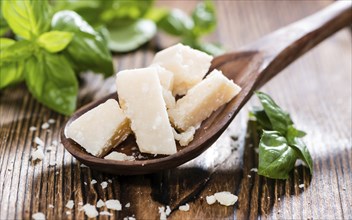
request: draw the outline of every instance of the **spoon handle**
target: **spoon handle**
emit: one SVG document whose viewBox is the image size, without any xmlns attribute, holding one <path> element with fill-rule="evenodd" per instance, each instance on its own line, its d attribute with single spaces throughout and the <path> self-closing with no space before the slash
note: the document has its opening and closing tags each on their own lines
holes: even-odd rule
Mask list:
<svg viewBox="0 0 352 220">
<path fill-rule="evenodd" d="M 259 51 L 263 57 L 263 62 L 260 67 L 258 77 L 254 88 L 259 88 L 295 60 L 309 50 L 325 39 L 344 27 L 352 23 L 352 1 L 339 1 L 314 14 L 278 30 L 262 38 L 246 47 L 245 50 Z"/>
</svg>

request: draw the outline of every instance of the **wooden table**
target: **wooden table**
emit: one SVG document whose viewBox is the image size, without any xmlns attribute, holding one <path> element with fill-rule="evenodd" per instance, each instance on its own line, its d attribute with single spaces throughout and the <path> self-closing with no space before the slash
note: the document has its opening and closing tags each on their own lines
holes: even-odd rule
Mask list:
<svg viewBox="0 0 352 220">
<path fill-rule="evenodd" d="M 34 164 L 30 161 L 35 136 L 45 140 L 45 150 L 56 140 L 59 141 L 59 131 L 67 119 L 41 105 L 30 96 L 24 85 L 6 89 L 0 92 L 1 103 L 0 108 L 1 125 L 0 137 L 0 219 L 30 219 L 33 213 L 43 212 L 48 219 L 82 219 L 86 217 L 80 209 L 82 203 L 96 204 L 97 200 L 118 199 L 124 205 L 130 202 L 130 207 L 118 212 L 110 211 L 114 218 L 121 219 L 127 216 L 134 216 L 138 219 L 159 219 L 158 207 L 169 205 L 173 211 L 168 219 L 214 219 L 225 218 L 252 219 L 256 218 L 293 219 L 352 219 L 352 155 L 351 136 L 352 124 L 351 111 L 352 105 L 351 92 L 351 31 L 346 28 L 322 43 L 290 66 L 265 86 L 262 90 L 269 93 L 285 109 L 289 111 L 298 127 L 308 132 L 305 141 L 314 159 L 314 175 L 310 175 L 307 167 L 297 166 L 287 181 L 273 180 L 261 177 L 250 169 L 257 167 L 256 145 L 258 138 L 253 130 L 253 124 L 248 122 L 248 110 L 258 102 L 255 97 L 243 109 L 223 135 L 216 143 L 198 158 L 178 168 L 159 173 L 141 176 L 115 176 L 104 174 L 82 166 L 60 145 L 54 147 L 50 152 L 46 150 L 44 160 Z M 332 1 L 217 1 L 218 22 L 217 31 L 209 38 L 219 41 L 231 51 L 278 28 L 308 15 L 330 4 Z M 159 35 L 153 41 L 139 50 L 128 54 L 115 56 L 115 66 L 119 69 L 143 67 L 150 63 L 156 47 L 165 47 L 176 41 L 163 35 Z M 84 76 L 78 105 L 82 105 L 113 90 L 113 78 L 104 81 L 100 78 L 89 74 Z M 205 202 L 205 197 L 219 191 L 230 191 L 238 196 L 238 202 L 233 206 L 227 207 L 216 204 L 210 206 Z M 190 12 L 196 2 L 176 1 L 161 1 L 159 5 L 178 7 Z M 56 121 L 48 130 L 40 129 L 41 125 L 51 118 Z M 191 206 L 188 212 L 179 211 L 177 206 L 187 203 Z M 64 207 L 68 200 L 74 200 L 76 206 L 71 210 Z M 100 182 L 109 180 L 107 188 L 102 189 Z M 36 131 L 29 131 L 30 126 L 38 127 Z M 97 180 L 98 184 L 90 185 L 92 179 Z M 101 215 L 101 219 L 109 218 Z M 55 162 L 56 166 L 49 166 Z"/>
</svg>

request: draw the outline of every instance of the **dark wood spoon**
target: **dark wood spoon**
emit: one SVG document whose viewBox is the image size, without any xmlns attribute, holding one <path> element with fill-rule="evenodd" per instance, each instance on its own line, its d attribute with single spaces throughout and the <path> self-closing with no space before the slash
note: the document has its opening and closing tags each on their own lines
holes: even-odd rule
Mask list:
<svg viewBox="0 0 352 220">
<path fill-rule="evenodd" d="M 242 87 L 242 91 L 231 101 L 219 109 L 203 122 L 201 126 L 197 131 L 193 141 L 187 146 L 183 148 L 178 146 L 178 152 L 172 155 L 155 157 L 142 154 L 136 161 L 114 161 L 95 157 L 87 153 L 77 144 L 72 140 L 65 137 L 64 132 L 65 126 L 61 132 L 61 140 L 66 149 L 75 157 L 84 164 L 94 169 L 108 173 L 128 175 L 133 175 L 150 173 L 178 166 L 198 156 L 214 143 L 228 126 L 242 107 L 249 99 L 252 95 L 254 90 L 258 89 L 287 66 L 307 51 L 340 29 L 352 23 L 352 3 L 348 1 L 339 1 L 315 14 L 272 33 L 245 47 L 238 52 L 230 53 L 214 58 L 210 69 L 220 69 L 229 78 Z M 117 94 L 113 93 L 104 98 L 91 103 L 79 109 L 68 121 L 66 126 L 81 115 L 110 98 L 118 99 Z M 117 151 L 129 154 L 134 152 L 138 154 L 137 145 L 131 135 L 123 144 L 117 147 Z"/>
</svg>

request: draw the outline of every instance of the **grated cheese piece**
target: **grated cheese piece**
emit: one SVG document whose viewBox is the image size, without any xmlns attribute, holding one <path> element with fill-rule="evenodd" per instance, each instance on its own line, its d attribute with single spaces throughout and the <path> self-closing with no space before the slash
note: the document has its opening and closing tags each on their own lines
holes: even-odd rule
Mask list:
<svg viewBox="0 0 352 220">
<path fill-rule="evenodd" d="M 179 206 L 179 210 L 182 211 L 189 211 L 190 207 L 188 203 L 184 204 L 186 205 Z"/>
<path fill-rule="evenodd" d="M 189 127 L 187 130 L 181 133 L 176 133 L 178 132 L 174 129 L 173 128 L 173 132 L 175 140 L 179 141 L 179 144 L 182 146 L 186 146 L 193 140 L 194 136 L 196 130 L 195 127 Z"/>
<path fill-rule="evenodd" d="M 33 220 L 34 219 L 35 220 L 45 220 L 46 218 L 44 214 L 45 213 L 39 212 L 35 213 L 32 215 Z"/>
<path fill-rule="evenodd" d="M 49 123 L 46 122 L 42 124 L 41 127 L 43 129 L 48 129 L 50 127 Z"/>
<path fill-rule="evenodd" d="M 130 203 L 128 203 L 124 206 L 127 208 L 131 207 L 130 206 Z"/>
<path fill-rule="evenodd" d="M 102 183 L 100 184 L 103 190 L 104 189 L 108 186 L 108 183 L 105 181 L 102 181 L 104 182 L 100 182 Z"/>
<path fill-rule="evenodd" d="M 232 205 L 236 204 L 235 203 L 238 199 L 238 197 L 237 196 L 230 193 L 231 192 L 224 191 L 223 192 L 219 192 L 214 194 L 215 197 L 218 202 L 222 205 L 228 206 Z"/>
<path fill-rule="evenodd" d="M 100 215 L 112 216 L 114 215 L 107 211 L 103 211 L 99 213 L 101 214 Z"/>
<path fill-rule="evenodd" d="M 99 199 L 96 205 L 97 208 L 100 208 L 106 205 L 105 204 L 101 199 Z"/>
<path fill-rule="evenodd" d="M 215 203 L 216 201 L 216 199 L 214 195 L 210 195 L 212 196 L 206 196 L 206 200 L 209 205 L 211 205 Z"/>
<path fill-rule="evenodd" d="M 167 218 L 167 216 L 165 212 L 165 207 L 161 206 L 163 207 L 158 207 L 160 216 L 160 220 L 166 220 Z"/>
<path fill-rule="evenodd" d="M 107 159 L 119 161 L 134 161 L 135 159 L 135 157 L 126 155 L 126 154 L 114 151 L 112 152 L 103 158 L 106 159 Z"/>
<path fill-rule="evenodd" d="M 118 211 L 122 210 L 122 208 L 121 204 L 119 200 L 107 200 L 105 203 L 106 207 L 109 209 L 117 210 Z"/>
<path fill-rule="evenodd" d="M 29 131 L 36 131 L 38 129 L 34 126 L 31 126 L 29 129 Z"/>
<path fill-rule="evenodd" d="M 170 215 L 171 211 L 171 210 L 170 206 L 166 206 L 165 214 L 168 216 Z"/>
<path fill-rule="evenodd" d="M 92 185 L 97 183 L 98 182 L 94 179 L 92 179 L 90 184 Z"/>
<path fill-rule="evenodd" d="M 93 218 L 98 216 L 99 214 L 94 205 L 91 205 L 88 203 L 86 204 L 82 207 L 85 213 L 89 218 Z"/>
<path fill-rule="evenodd" d="M 65 207 L 70 208 L 68 209 L 72 209 L 74 205 L 74 201 L 73 200 L 69 200 L 66 205 Z"/>
<path fill-rule="evenodd" d="M 34 151 L 31 156 L 32 161 L 41 160 L 43 160 L 44 156 L 45 156 L 43 151 L 42 147 L 39 146 L 37 149 L 37 150 Z"/>
<path fill-rule="evenodd" d="M 35 137 L 34 142 L 40 146 L 44 147 L 44 143 L 39 137 Z"/>
</svg>

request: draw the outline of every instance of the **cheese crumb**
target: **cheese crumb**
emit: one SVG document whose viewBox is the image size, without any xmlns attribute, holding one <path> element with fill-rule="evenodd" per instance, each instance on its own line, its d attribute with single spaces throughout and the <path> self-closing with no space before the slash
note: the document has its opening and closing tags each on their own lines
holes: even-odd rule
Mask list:
<svg viewBox="0 0 352 220">
<path fill-rule="evenodd" d="M 80 164 L 80 167 L 83 168 L 87 168 L 89 167 L 84 164 Z"/>
<path fill-rule="evenodd" d="M 46 122 L 42 124 L 41 127 L 43 129 L 48 129 L 50 127 L 49 123 L 46 123 Z"/>
<path fill-rule="evenodd" d="M 31 156 L 32 156 L 32 161 L 41 160 L 43 160 L 44 156 L 44 154 L 43 150 L 39 145 L 38 149 L 33 152 Z"/>
<path fill-rule="evenodd" d="M 44 147 L 42 146 L 44 146 L 44 142 L 38 137 L 35 137 L 34 142 L 40 146 Z"/>
<path fill-rule="evenodd" d="M 48 208 L 54 208 L 54 205 L 50 204 L 49 203 Z"/>
<path fill-rule="evenodd" d="M 165 207 L 161 206 L 163 207 L 158 207 L 160 216 L 160 220 L 166 220 L 167 218 L 167 216 L 165 212 Z"/>
<path fill-rule="evenodd" d="M 40 212 L 36 212 L 38 213 L 34 213 L 32 216 L 33 219 L 36 220 L 45 220 L 46 219 L 44 213 Z"/>
<path fill-rule="evenodd" d="M 32 126 L 29 128 L 29 131 L 36 131 L 38 129 L 36 127 Z"/>
<path fill-rule="evenodd" d="M 126 154 L 114 151 L 112 152 L 103 158 L 106 159 L 107 159 L 119 161 L 134 161 L 135 159 L 135 157 L 126 155 Z"/>
<path fill-rule="evenodd" d="M 190 207 L 188 203 L 184 204 L 186 205 L 179 206 L 179 210 L 182 211 L 189 211 Z"/>
<path fill-rule="evenodd" d="M 235 203 L 238 199 L 238 197 L 237 196 L 232 194 L 229 192 L 223 191 L 225 192 L 219 192 L 214 194 L 215 197 L 218 202 L 222 205 L 229 206 L 235 204 Z"/>
<path fill-rule="evenodd" d="M 127 208 L 131 207 L 130 206 L 130 203 L 128 203 L 124 206 Z"/>
<path fill-rule="evenodd" d="M 258 169 L 257 168 L 253 168 L 249 171 L 258 172 Z"/>
<path fill-rule="evenodd" d="M 304 184 L 300 184 L 299 187 L 300 188 L 304 188 Z"/>
<path fill-rule="evenodd" d="M 97 208 L 100 208 L 106 205 L 105 204 L 101 199 L 99 199 L 96 205 Z"/>
<path fill-rule="evenodd" d="M 175 140 L 179 141 L 179 144 L 182 146 L 186 146 L 193 140 L 196 129 L 192 126 L 193 127 L 189 127 L 186 131 L 181 133 L 177 133 L 175 129 L 173 129 L 173 132 Z"/>
<path fill-rule="evenodd" d="M 88 204 L 86 204 L 82 207 L 85 213 L 89 218 L 93 218 L 98 216 L 99 214 L 94 205 L 91 205 L 87 203 Z"/>
<path fill-rule="evenodd" d="M 73 200 L 69 200 L 66 205 L 65 207 L 70 208 L 68 209 L 72 209 L 74 205 L 74 201 Z"/>
<path fill-rule="evenodd" d="M 90 184 L 92 185 L 97 183 L 98 182 L 94 179 L 92 179 Z"/>
<path fill-rule="evenodd" d="M 55 122 L 55 120 L 51 118 L 48 120 L 49 125 L 50 124 L 54 124 Z"/>
<path fill-rule="evenodd" d="M 124 217 L 123 220 L 136 220 L 136 218 L 127 216 L 128 217 Z"/>
<path fill-rule="evenodd" d="M 71 215 L 71 212 L 70 211 L 66 211 L 66 215 Z"/>
<path fill-rule="evenodd" d="M 100 184 L 103 190 L 104 189 L 108 186 L 108 183 L 105 181 L 104 181 Z"/>
<path fill-rule="evenodd" d="M 107 200 L 105 203 L 106 207 L 109 209 L 117 210 L 118 211 L 122 210 L 122 208 L 121 204 L 119 200 Z"/>
<path fill-rule="evenodd" d="M 214 195 L 210 195 L 212 196 L 206 196 L 206 200 L 209 205 L 211 205 L 215 203 L 216 201 L 216 199 Z"/>
<path fill-rule="evenodd" d="M 165 214 L 168 216 L 170 215 L 171 211 L 171 210 L 170 206 L 166 206 Z"/>
<path fill-rule="evenodd" d="M 103 211 L 99 213 L 101 214 L 99 215 L 103 215 L 112 216 L 114 215 L 107 211 Z"/>
</svg>

